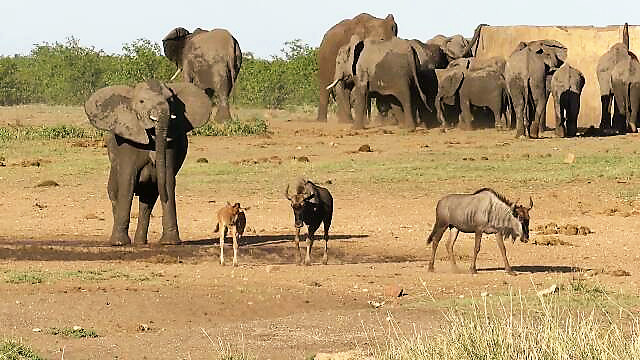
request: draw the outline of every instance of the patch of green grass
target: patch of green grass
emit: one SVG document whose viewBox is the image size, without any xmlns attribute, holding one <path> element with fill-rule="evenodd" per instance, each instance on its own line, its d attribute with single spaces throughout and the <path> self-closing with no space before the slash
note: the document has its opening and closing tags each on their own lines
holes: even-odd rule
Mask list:
<svg viewBox="0 0 640 360">
<path fill-rule="evenodd" d="M 10 271 L 5 273 L 5 282 L 13 284 L 39 284 L 43 282 L 46 278 L 41 271 L 33 270 L 27 271 Z"/>
<path fill-rule="evenodd" d="M 67 125 L 48 126 L 45 125 L 41 126 L 11 127 L 0 127 L 0 142 L 35 140 L 75 139 L 100 139 L 104 136 L 105 132 L 98 129 Z"/>
<path fill-rule="evenodd" d="M 222 124 L 218 124 L 214 122 L 210 122 L 199 128 L 192 130 L 191 134 L 195 136 L 242 136 L 263 135 L 268 133 L 269 129 L 268 123 L 264 119 L 256 117 L 248 120 L 241 120 L 237 117 Z"/>
<path fill-rule="evenodd" d="M 70 328 L 72 327 L 67 327 L 61 328 L 53 327 L 48 330 L 48 333 L 52 335 L 59 335 L 68 337 L 81 338 L 95 338 L 99 337 L 96 331 L 92 329 L 86 329 L 78 327 Z"/>
<path fill-rule="evenodd" d="M 29 270 L 25 271 L 9 270 L 0 271 L 0 274 L 4 273 L 4 281 L 8 283 L 19 284 L 40 284 L 40 283 L 66 279 L 71 279 L 85 281 L 104 281 L 114 279 L 120 279 L 138 282 L 148 281 L 164 276 L 160 273 L 155 272 L 147 273 L 127 273 L 116 270 L 98 269 L 90 269 L 88 270 L 56 271 L 51 271 Z"/>
<path fill-rule="evenodd" d="M 44 360 L 44 358 L 39 355 L 28 346 L 20 342 L 12 340 L 2 340 L 0 343 L 0 360 Z"/>
</svg>

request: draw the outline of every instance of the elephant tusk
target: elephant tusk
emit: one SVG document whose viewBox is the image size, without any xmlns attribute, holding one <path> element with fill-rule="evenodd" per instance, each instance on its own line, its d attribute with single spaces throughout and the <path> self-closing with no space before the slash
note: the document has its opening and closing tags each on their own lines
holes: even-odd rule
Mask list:
<svg viewBox="0 0 640 360">
<path fill-rule="evenodd" d="M 176 119 L 176 115 L 172 115 L 174 114 L 170 115 L 171 120 L 172 119 Z"/>
<path fill-rule="evenodd" d="M 334 80 L 331 84 L 326 87 L 326 90 L 330 90 L 332 88 L 336 86 L 339 81 L 339 79 L 335 79 L 337 80 Z"/>
<path fill-rule="evenodd" d="M 170 81 L 173 81 L 178 75 L 181 71 L 183 69 L 179 68 L 178 68 L 174 75 L 170 78 Z"/>
<path fill-rule="evenodd" d="M 149 116 L 149 118 L 155 122 L 159 121 L 158 120 L 157 118 L 153 116 Z"/>
</svg>

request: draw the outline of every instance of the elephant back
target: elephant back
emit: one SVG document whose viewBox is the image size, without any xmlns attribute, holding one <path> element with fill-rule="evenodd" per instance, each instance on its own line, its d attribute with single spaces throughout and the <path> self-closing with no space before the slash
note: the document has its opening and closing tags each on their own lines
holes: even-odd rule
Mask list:
<svg viewBox="0 0 640 360">
<path fill-rule="evenodd" d="M 174 93 L 177 99 L 174 103 L 174 109 L 171 111 L 180 114 L 184 114 L 187 125 L 186 132 L 205 124 L 209 119 L 212 109 L 212 105 L 209 98 L 204 91 L 192 84 L 182 82 L 180 83 L 172 83 L 167 85 Z"/>
</svg>

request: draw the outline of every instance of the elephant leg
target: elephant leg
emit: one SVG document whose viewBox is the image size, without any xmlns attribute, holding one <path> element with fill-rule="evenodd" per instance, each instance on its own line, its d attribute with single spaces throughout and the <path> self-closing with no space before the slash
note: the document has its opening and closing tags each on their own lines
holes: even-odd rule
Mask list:
<svg viewBox="0 0 640 360">
<path fill-rule="evenodd" d="M 143 194 L 139 195 L 139 207 L 138 222 L 134 239 L 135 246 L 146 245 L 148 240 L 148 231 L 151 214 L 158 197 L 158 190 L 156 184 L 151 184 L 145 191 Z"/>
<path fill-rule="evenodd" d="M 601 95 L 601 116 L 600 129 L 608 129 L 612 127 L 611 118 L 611 108 L 612 96 L 608 94 L 606 95 Z"/>
<path fill-rule="evenodd" d="M 545 92 L 544 88 L 538 87 L 532 81 L 531 86 L 531 92 L 533 104 L 534 113 L 534 117 L 530 127 L 530 138 L 538 138 L 541 132 L 543 131 L 544 121 L 546 121 L 542 118 L 546 115 L 546 103 Z"/>
<path fill-rule="evenodd" d="M 632 83 L 629 90 L 630 97 L 629 101 L 630 111 L 630 117 L 628 120 L 628 124 L 631 132 L 636 134 L 637 130 L 637 124 L 640 105 L 640 84 Z"/>
<path fill-rule="evenodd" d="M 352 95 L 354 99 L 354 112 L 355 118 L 353 124 L 353 129 L 364 129 L 364 118 L 366 115 L 366 106 L 368 95 L 368 90 L 365 84 L 360 86 L 356 86 L 352 91 Z"/>
<path fill-rule="evenodd" d="M 404 113 L 403 126 L 406 130 L 411 131 L 415 131 L 416 127 L 416 117 L 417 107 L 416 101 L 414 101 L 414 97 L 411 93 L 410 88 L 407 83 L 407 87 L 401 90 L 398 94 L 398 99 L 400 102 Z"/>
<path fill-rule="evenodd" d="M 459 122 L 459 127 L 464 130 L 471 130 L 472 126 L 473 116 L 471 112 L 471 108 L 470 99 L 461 97 L 460 100 L 460 108 L 461 110 Z"/>
<path fill-rule="evenodd" d="M 319 91 L 319 102 L 317 116 L 317 121 L 323 122 L 327 122 L 327 116 L 328 106 L 330 91 L 324 86 L 320 86 Z"/>
<path fill-rule="evenodd" d="M 128 234 L 128 230 L 130 221 L 130 213 L 134 192 L 133 194 L 137 173 L 137 169 L 133 168 L 126 168 L 119 172 L 117 182 L 118 182 L 117 191 L 117 197 L 114 208 L 114 221 L 112 233 L 110 241 L 113 246 L 131 245 L 131 240 Z"/>
<path fill-rule="evenodd" d="M 529 110 L 526 108 L 525 95 L 524 89 L 521 82 L 516 79 L 509 83 L 508 89 L 511 96 L 512 108 L 514 113 L 512 117 L 515 117 L 516 127 L 516 138 L 525 136 L 525 123 L 524 125 L 525 112 Z"/>
<path fill-rule="evenodd" d="M 353 123 L 353 118 L 351 112 L 351 92 L 349 89 L 345 88 L 343 82 L 339 81 L 334 88 L 335 96 L 336 94 L 337 109 L 338 123 Z"/>
<path fill-rule="evenodd" d="M 219 76 L 220 82 L 220 86 L 216 90 L 215 94 L 217 95 L 217 109 L 214 121 L 218 123 L 223 123 L 231 119 L 231 115 L 229 105 L 229 96 L 231 92 L 232 86 L 232 81 L 228 74 L 222 74 Z"/>
<path fill-rule="evenodd" d="M 162 220 L 163 228 L 163 233 L 159 243 L 164 244 L 180 244 L 181 242 L 179 235 L 177 220 L 175 191 L 176 183 L 176 177 L 177 171 L 180 167 L 182 160 L 175 157 L 180 155 L 176 153 L 183 150 L 177 149 L 180 145 L 175 143 L 176 149 L 167 150 L 166 161 L 166 182 L 167 202 L 162 202 L 163 216 Z M 186 144 L 184 149 L 186 152 Z"/>
<path fill-rule="evenodd" d="M 565 113 L 566 98 L 566 94 L 554 94 L 554 101 L 555 123 L 555 134 L 559 137 L 565 137 L 566 133 L 565 128 L 565 122 L 566 122 L 564 113 Z"/>
<path fill-rule="evenodd" d="M 626 101 L 629 99 L 619 99 L 614 96 L 613 101 L 613 114 L 611 122 L 612 122 L 612 128 L 618 132 L 624 134 L 627 130 L 627 105 Z"/>
<path fill-rule="evenodd" d="M 444 107 L 443 100 L 441 96 L 436 96 L 435 103 L 436 112 L 437 118 L 438 119 L 440 123 L 442 128 L 446 128 L 447 127 L 447 123 L 444 114 Z"/>
<path fill-rule="evenodd" d="M 575 137 L 577 134 L 577 122 L 580 109 L 580 93 L 570 92 L 567 107 L 567 111 L 565 123 L 566 129 L 566 135 L 569 137 Z"/>
</svg>

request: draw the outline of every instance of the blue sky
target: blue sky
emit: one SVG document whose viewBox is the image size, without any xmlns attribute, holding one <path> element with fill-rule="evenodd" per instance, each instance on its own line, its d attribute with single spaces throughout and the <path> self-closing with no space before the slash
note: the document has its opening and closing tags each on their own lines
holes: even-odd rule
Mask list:
<svg viewBox="0 0 640 360">
<path fill-rule="evenodd" d="M 425 40 L 439 33 L 448 35 L 460 33 L 470 38 L 477 23 L 487 23 L 491 25 L 603 25 L 640 22 L 640 1 L 518 0 L 514 1 L 466 0 L 433 1 L 429 0 L 362 1 L 358 0 L 325 1 L 292 0 L 234 1 L 124 0 L 83 1 L 75 0 L 0 0 L 0 55 L 27 54 L 36 43 L 63 41 L 72 35 L 86 46 L 92 46 L 110 53 L 120 52 L 123 44 L 139 38 L 145 38 L 159 42 L 170 29 L 179 26 L 192 30 L 197 27 L 208 28 L 220 27 L 229 29 L 239 41 L 243 51 L 250 51 L 261 57 L 277 54 L 285 41 L 299 38 L 313 46 L 318 46 L 325 31 L 340 20 L 366 11 L 381 18 L 393 12 L 399 28 L 399 37 Z"/>
</svg>

